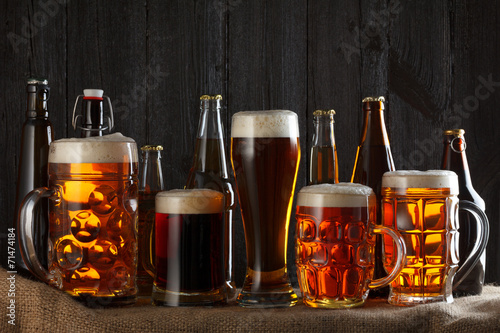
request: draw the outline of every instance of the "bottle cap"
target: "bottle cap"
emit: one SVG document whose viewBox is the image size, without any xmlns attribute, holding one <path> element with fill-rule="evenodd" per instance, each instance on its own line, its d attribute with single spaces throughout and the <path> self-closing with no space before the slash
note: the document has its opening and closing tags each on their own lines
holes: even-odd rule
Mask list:
<svg viewBox="0 0 500 333">
<path fill-rule="evenodd" d="M 334 115 L 337 113 L 332 109 L 328 110 L 316 110 L 313 112 L 313 116 L 323 116 L 330 115 Z"/>
<path fill-rule="evenodd" d="M 380 97 L 366 97 L 362 100 L 363 104 L 365 102 L 385 102 L 385 98 L 382 96 L 378 96 Z"/>
<path fill-rule="evenodd" d="M 141 147 L 141 151 L 162 151 L 163 149 L 164 148 L 160 145 L 145 145 Z"/>
<path fill-rule="evenodd" d="M 27 84 L 37 84 L 48 85 L 48 80 L 44 78 L 28 78 L 27 80 Z"/>
<path fill-rule="evenodd" d="M 101 98 L 102 100 L 103 94 L 103 90 L 99 89 L 85 89 L 83 90 L 84 96 L 84 98 L 89 97 L 97 98 Z"/>
<path fill-rule="evenodd" d="M 465 134 L 465 130 L 463 129 L 452 129 L 448 130 L 444 130 L 443 133 L 445 135 L 452 135 L 456 136 L 461 137 Z"/>
<path fill-rule="evenodd" d="M 222 100 L 222 96 L 219 94 L 217 95 L 202 95 L 200 98 L 200 100 Z"/>
</svg>

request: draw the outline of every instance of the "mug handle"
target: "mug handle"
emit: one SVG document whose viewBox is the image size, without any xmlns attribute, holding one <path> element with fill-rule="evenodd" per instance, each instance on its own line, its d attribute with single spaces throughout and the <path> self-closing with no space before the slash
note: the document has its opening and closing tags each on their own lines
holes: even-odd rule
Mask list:
<svg viewBox="0 0 500 333">
<path fill-rule="evenodd" d="M 474 245 L 467 259 L 463 263 L 456 273 L 454 278 L 453 289 L 457 288 L 459 284 L 463 281 L 472 270 L 479 260 L 487 245 L 489 237 L 489 221 L 484 211 L 471 201 L 461 200 L 459 203 L 459 210 L 465 210 L 473 216 L 476 223 L 476 230 L 478 230 L 474 244 Z"/>
<path fill-rule="evenodd" d="M 154 263 L 155 249 L 153 246 L 153 240 L 155 236 L 155 230 L 156 226 L 155 225 L 156 221 L 155 217 L 152 217 L 153 223 L 147 223 L 147 227 L 141 236 L 142 249 L 142 253 L 145 253 L 145 256 L 142 256 L 141 263 L 144 269 L 151 277 L 155 278 L 155 274 L 156 268 L 155 270 Z M 150 218 L 149 213 L 146 218 L 148 219 Z M 155 216 L 155 213 L 152 214 Z"/>
<path fill-rule="evenodd" d="M 34 240 L 35 236 L 33 232 L 33 222 L 34 218 L 33 213 L 35 207 L 42 198 L 50 198 L 58 195 L 56 190 L 45 187 L 35 189 L 26 195 L 19 210 L 17 225 L 19 232 L 20 249 L 23 260 L 29 270 L 39 279 L 46 282 L 53 278 L 53 274 L 49 273 L 40 262 L 35 251 Z"/>
<path fill-rule="evenodd" d="M 406 248 L 405 243 L 400 233 L 390 228 L 383 226 L 379 225 L 375 227 L 372 225 L 371 232 L 375 234 L 384 234 L 391 237 L 393 239 L 397 249 L 397 255 L 395 265 L 392 270 L 389 274 L 382 278 L 373 280 L 368 284 L 368 288 L 373 289 L 382 287 L 387 285 L 396 279 L 401 271 L 406 260 Z"/>
</svg>

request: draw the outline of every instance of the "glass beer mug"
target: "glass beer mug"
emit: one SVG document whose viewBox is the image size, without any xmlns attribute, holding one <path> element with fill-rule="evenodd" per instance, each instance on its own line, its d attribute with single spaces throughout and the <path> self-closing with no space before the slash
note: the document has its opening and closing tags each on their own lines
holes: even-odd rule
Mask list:
<svg viewBox="0 0 500 333">
<path fill-rule="evenodd" d="M 488 221 L 484 212 L 471 202 L 462 201 L 458 206 L 459 187 L 457 175 L 453 171 L 432 170 L 428 171 L 401 171 L 385 172 L 382 181 L 382 207 L 383 225 L 398 230 L 405 240 L 407 252 L 406 261 L 402 271 L 396 280 L 392 282 L 388 302 L 395 305 L 411 305 L 443 301 L 449 303 L 453 302 L 452 289 L 462 281 L 476 264 L 485 248 L 488 240 Z M 458 210 L 468 211 L 474 218 L 478 232 L 475 240 L 471 240 L 475 246 L 458 271 L 459 255 Z M 384 267 L 388 270 L 394 267 L 393 242 L 385 236 L 383 244 L 385 255 Z"/>
<path fill-rule="evenodd" d="M 370 289 L 379 288 L 387 285 L 397 278 L 403 266 L 405 255 L 404 241 L 399 233 L 390 228 L 376 225 L 376 196 L 371 188 L 360 184 L 346 183 L 314 185 L 303 187 L 298 194 L 296 215 L 297 219 L 295 245 L 297 273 L 300 288 L 303 295 L 303 301 L 308 307 L 341 309 L 362 306 L 367 298 Z M 375 234 L 381 234 L 393 239 L 397 250 L 394 268 L 387 276 L 379 279 L 373 279 L 375 256 Z"/>
<path fill-rule="evenodd" d="M 30 271 L 41 280 L 91 305 L 124 305 L 134 303 L 136 298 L 137 242 L 136 238 L 138 165 L 137 147 L 133 140 L 116 133 L 111 135 L 81 139 L 65 139 L 54 141 L 50 146 L 48 162 L 49 187 L 35 189 L 25 199 L 21 208 L 18 224 L 22 256 Z M 40 263 L 33 248 L 33 210 L 42 197 L 49 197 L 48 272 Z"/>
</svg>

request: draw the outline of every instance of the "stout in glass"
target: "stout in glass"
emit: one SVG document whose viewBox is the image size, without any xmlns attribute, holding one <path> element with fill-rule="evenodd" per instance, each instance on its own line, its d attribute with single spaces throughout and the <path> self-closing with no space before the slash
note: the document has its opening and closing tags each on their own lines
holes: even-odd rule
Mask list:
<svg viewBox="0 0 500 333">
<path fill-rule="evenodd" d="M 243 288 L 236 301 L 242 306 L 269 307 L 286 307 L 294 305 L 298 299 L 291 286 L 287 272 L 286 259 L 288 228 L 300 157 L 300 147 L 297 115 L 293 112 L 281 110 L 271 111 L 252 111 L 235 113 L 232 119 L 231 157 L 244 226 L 247 257 L 247 272 Z"/>
<path fill-rule="evenodd" d="M 179 306 L 190 305 L 213 305 L 226 303 L 226 293 L 224 267 L 224 222 L 223 218 L 224 204 L 224 195 L 217 191 L 206 189 L 186 189 L 184 190 L 174 190 L 157 193 L 155 200 L 156 217 L 155 244 L 155 275 L 152 298 L 155 305 Z"/>
</svg>

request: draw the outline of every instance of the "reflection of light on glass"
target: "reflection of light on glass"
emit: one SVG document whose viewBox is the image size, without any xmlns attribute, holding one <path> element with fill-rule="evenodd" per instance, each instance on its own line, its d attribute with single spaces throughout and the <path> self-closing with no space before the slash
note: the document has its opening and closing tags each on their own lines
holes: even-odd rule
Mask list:
<svg viewBox="0 0 500 333">
<path fill-rule="evenodd" d="M 76 202 L 81 203 L 85 205 L 87 204 L 90 193 L 96 188 L 96 185 L 86 182 L 76 182 L 68 181 L 64 186 L 64 192 L 63 196 L 65 201 L 72 202 Z"/>
</svg>

